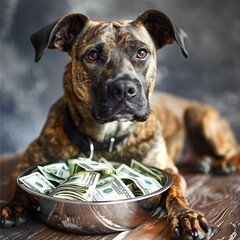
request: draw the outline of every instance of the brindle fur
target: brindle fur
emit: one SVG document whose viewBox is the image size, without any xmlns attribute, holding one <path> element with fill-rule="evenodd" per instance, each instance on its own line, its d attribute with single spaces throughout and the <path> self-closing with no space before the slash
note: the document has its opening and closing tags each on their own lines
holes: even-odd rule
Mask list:
<svg viewBox="0 0 240 240">
<path fill-rule="evenodd" d="M 46 47 L 55 48 L 68 52 L 72 59 L 66 67 L 64 78 L 64 95 L 51 108 L 45 125 L 39 137 L 32 142 L 22 157 L 12 177 L 12 192 L 8 206 L 2 208 L 2 226 L 6 227 L 20 224 L 26 220 L 26 211 L 28 204 L 28 198 L 16 184 L 16 178 L 20 172 L 31 166 L 78 157 L 83 152 L 70 141 L 63 128 L 64 110 L 67 104 L 72 118 L 78 129 L 86 134 L 91 138 L 99 142 L 128 133 L 128 137 L 118 144 L 113 152 L 94 151 L 94 158 L 98 159 L 101 155 L 112 161 L 128 162 L 133 158 L 143 163 L 164 169 L 172 175 L 173 183 L 166 197 L 165 207 L 168 213 L 168 220 L 174 239 L 202 239 L 210 233 L 210 229 L 205 218 L 189 206 L 185 197 L 186 184 L 183 178 L 179 173 L 175 163 L 181 157 L 181 153 L 186 142 L 190 145 L 198 162 L 199 169 L 203 172 L 209 171 L 210 167 L 206 169 L 201 162 L 208 158 L 212 169 L 221 173 L 229 173 L 235 170 L 240 164 L 239 146 L 230 128 L 224 119 L 213 109 L 209 106 L 161 93 L 152 94 L 156 77 L 156 50 L 174 41 L 178 43 L 184 55 L 188 56 L 184 44 L 185 33 L 173 25 L 169 19 L 161 12 L 151 10 L 145 12 L 133 21 L 109 22 L 89 20 L 86 16 L 79 14 L 69 15 L 44 28 L 34 35 L 32 40 L 36 51 L 36 62 L 40 59 Z M 131 115 L 127 122 L 117 121 L 113 110 L 115 102 L 105 92 L 109 79 L 124 77 L 133 82 L 141 93 L 137 93 L 137 101 L 129 100 L 131 104 L 140 114 Z M 101 50 L 101 64 L 91 65 L 93 63 L 86 62 L 86 52 L 93 47 Z M 133 58 L 137 49 L 145 47 L 151 53 L 145 61 L 139 61 Z M 150 112 L 145 100 L 150 101 L 151 110 Z M 129 117 L 123 112 L 121 118 Z"/>
</svg>

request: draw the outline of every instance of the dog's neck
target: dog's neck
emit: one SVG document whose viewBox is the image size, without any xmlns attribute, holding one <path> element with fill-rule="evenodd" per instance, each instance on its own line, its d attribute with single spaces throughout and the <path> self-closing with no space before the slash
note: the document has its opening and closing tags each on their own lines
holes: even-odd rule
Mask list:
<svg viewBox="0 0 240 240">
<path fill-rule="evenodd" d="M 94 119 L 91 117 L 84 114 L 79 113 L 77 109 L 75 108 L 71 108 L 71 103 L 70 106 L 68 105 L 69 109 L 69 113 L 71 117 L 74 122 L 73 123 L 76 127 L 78 132 L 81 132 L 88 136 L 89 138 L 94 140 L 98 142 L 102 142 L 107 141 L 112 138 L 117 138 L 127 134 L 131 128 L 132 122 L 125 122 L 115 121 L 107 123 L 101 124 L 96 123 Z"/>
<path fill-rule="evenodd" d="M 74 89 L 72 84 L 68 83 L 73 81 L 72 80 L 71 62 L 66 66 L 66 70 L 64 76 L 64 87 L 65 95 L 71 117 L 74 121 L 74 125 L 76 126 L 79 131 L 84 133 L 92 139 L 99 142 L 107 141 L 113 137 L 119 137 L 131 131 L 132 122 L 127 122 L 115 121 L 103 124 L 98 124 L 92 116 L 89 108 L 89 104 L 83 96 L 76 96 Z M 78 103 L 77 105 L 74 103 Z"/>
<path fill-rule="evenodd" d="M 104 141 L 109 139 L 112 137 L 119 137 L 123 135 L 128 133 L 130 131 L 128 130 L 132 123 L 130 122 L 125 122 L 113 121 L 115 122 L 104 123 L 106 124 L 101 124 L 101 126 L 99 126 L 98 139 L 96 140 L 100 141 Z"/>
</svg>

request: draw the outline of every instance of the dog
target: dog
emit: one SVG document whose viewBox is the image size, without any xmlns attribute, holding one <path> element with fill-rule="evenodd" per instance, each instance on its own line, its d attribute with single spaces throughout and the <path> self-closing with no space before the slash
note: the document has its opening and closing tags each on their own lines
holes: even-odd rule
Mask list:
<svg viewBox="0 0 240 240">
<path fill-rule="evenodd" d="M 209 106 L 204 104 L 179 98 L 168 94 L 159 93 L 153 93 L 157 72 L 157 50 L 168 44 L 177 43 L 186 58 L 188 54 L 185 45 L 186 33 L 172 23 L 170 19 L 162 12 L 155 10 L 148 10 L 139 15 L 135 20 L 127 21 L 93 21 L 83 14 L 70 14 L 45 27 L 32 35 L 31 39 L 35 50 L 35 62 L 39 61 L 47 48 L 52 49 L 58 49 L 69 54 L 72 61 L 66 65 L 63 84 L 64 94 L 51 108 L 45 125 L 39 137 L 32 142 L 22 157 L 12 177 L 12 193 L 8 205 L 2 208 L 1 219 L 2 228 L 21 224 L 27 220 L 26 214 L 29 200 L 20 188 L 16 186 L 16 177 L 28 167 L 77 157 L 82 153 L 87 155 L 92 153 L 94 160 L 104 156 L 108 160 L 128 163 L 133 158 L 145 164 L 166 170 L 172 177 L 173 183 L 166 196 L 165 206 L 173 239 L 202 239 L 208 236 L 211 230 L 204 216 L 190 207 L 185 197 L 186 184 L 184 178 L 180 175 L 175 163 L 180 158 L 186 144 L 196 158 L 198 169 L 203 172 L 213 172 L 228 174 L 239 168 L 240 156 L 239 145 L 231 129 L 225 119 L 215 110 Z M 89 148 L 92 143 L 94 151 Z"/>
</svg>

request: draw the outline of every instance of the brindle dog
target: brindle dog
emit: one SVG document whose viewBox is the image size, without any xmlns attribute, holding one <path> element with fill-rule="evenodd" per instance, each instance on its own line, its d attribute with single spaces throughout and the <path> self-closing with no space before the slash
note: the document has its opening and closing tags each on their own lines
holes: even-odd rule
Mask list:
<svg viewBox="0 0 240 240">
<path fill-rule="evenodd" d="M 32 40 L 36 53 L 36 61 L 40 60 L 46 48 L 54 48 L 67 52 L 71 57 L 71 61 L 66 67 L 64 78 L 64 94 L 51 109 L 46 123 L 39 137 L 31 143 L 29 147 L 23 155 L 12 178 L 13 191 L 8 205 L 2 209 L 2 227 L 22 224 L 26 219 L 26 210 L 29 204 L 27 197 L 16 185 L 16 178 L 20 172 L 31 166 L 78 157 L 81 153 L 90 154 L 89 141 L 94 145 L 94 158 L 97 159 L 101 156 L 113 161 L 123 161 L 127 163 L 133 158 L 143 163 L 164 169 L 172 175 L 173 183 L 166 197 L 165 205 L 168 215 L 168 221 L 174 239 L 202 239 L 210 234 L 210 229 L 204 216 L 190 207 L 185 197 L 186 184 L 175 165 L 175 161 L 180 157 L 186 138 L 197 159 L 199 169 L 205 173 L 211 170 L 227 174 L 235 170 L 240 164 L 239 146 L 230 128 L 224 119 L 211 107 L 195 102 L 191 102 L 172 96 L 158 93 L 154 95 L 153 91 L 157 73 L 156 51 L 165 45 L 175 42 L 179 45 L 184 56 L 188 56 L 184 43 L 186 36 L 183 30 L 174 26 L 167 16 L 160 11 L 150 10 L 141 14 L 135 21 L 116 21 L 110 22 L 90 20 L 87 16 L 80 14 L 72 14 L 62 18 L 32 35 Z"/>
</svg>

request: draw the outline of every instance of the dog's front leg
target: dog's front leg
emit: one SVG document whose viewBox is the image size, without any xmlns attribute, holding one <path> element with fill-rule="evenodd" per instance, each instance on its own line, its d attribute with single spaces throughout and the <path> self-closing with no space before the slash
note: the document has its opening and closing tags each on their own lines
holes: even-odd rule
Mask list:
<svg viewBox="0 0 240 240">
<path fill-rule="evenodd" d="M 163 169 L 169 173 L 172 177 L 173 182 L 172 185 L 168 191 L 165 202 L 163 204 L 167 211 L 168 216 L 168 220 L 171 230 L 173 239 L 194 240 L 199 240 L 204 238 L 208 236 L 211 231 L 208 225 L 206 220 L 201 213 L 192 209 L 189 205 L 185 197 L 186 187 L 186 183 L 184 178 L 179 174 L 178 170 L 173 161 L 168 155 L 166 145 L 164 140 L 161 135 L 157 135 L 155 139 L 155 143 L 152 148 L 148 153 L 146 157 L 142 162 L 147 165 L 148 165 Z"/>
<path fill-rule="evenodd" d="M 27 209 L 29 205 L 29 199 L 27 195 L 16 183 L 16 180 L 17 176 L 21 173 L 17 170 L 15 170 L 13 174 L 11 176 L 10 187 L 10 191 L 12 192 L 9 202 L 8 200 L 8 204 L 1 209 L 1 226 L 2 228 L 6 228 L 10 227 L 14 225 L 20 225 L 26 221 L 27 217 Z"/>
<path fill-rule="evenodd" d="M 36 165 L 42 164 L 47 162 L 46 158 L 44 155 L 44 151 L 42 151 L 42 146 L 38 140 L 35 140 L 29 147 L 23 155 L 20 160 L 15 171 L 12 173 L 10 181 L 10 194 L 8 204 L 1 209 L 1 227 L 5 228 L 10 227 L 14 225 L 19 225 L 25 222 L 27 218 L 27 209 L 29 206 L 29 200 L 28 196 L 17 184 L 16 180 L 19 174 L 23 171 L 31 166 Z"/>
<path fill-rule="evenodd" d="M 171 174 L 173 181 L 172 185 L 168 192 L 166 199 L 166 209 L 168 213 L 168 220 L 173 235 L 173 239 L 199 240 L 206 238 L 210 234 L 211 230 L 205 218 L 201 213 L 190 208 L 188 203 L 185 197 L 186 183 L 184 178 L 180 175 L 175 167 L 172 167 L 165 170 Z"/>
</svg>

